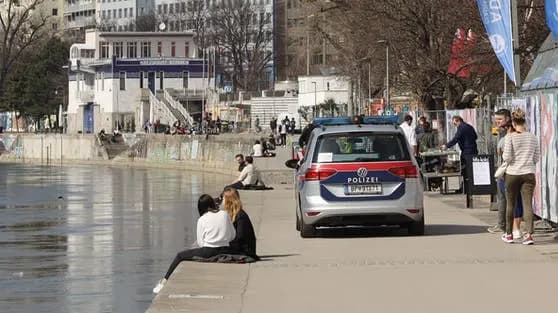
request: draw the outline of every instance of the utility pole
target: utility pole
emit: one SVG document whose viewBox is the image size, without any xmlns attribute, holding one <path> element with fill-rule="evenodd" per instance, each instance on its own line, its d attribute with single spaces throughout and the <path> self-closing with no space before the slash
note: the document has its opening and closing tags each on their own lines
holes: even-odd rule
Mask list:
<svg viewBox="0 0 558 313">
<path fill-rule="evenodd" d="M 519 47 L 519 41 L 518 18 L 518 5 L 517 0 L 511 0 L 512 22 L 511 20 L 512 28 L 512 35 L 514 60 L 513 64 L 514 68 L 515 77 L 516 92 L 519 92 L 521 86 L 520 63 L 520 59 L 518 51 Z"/>
</svg>

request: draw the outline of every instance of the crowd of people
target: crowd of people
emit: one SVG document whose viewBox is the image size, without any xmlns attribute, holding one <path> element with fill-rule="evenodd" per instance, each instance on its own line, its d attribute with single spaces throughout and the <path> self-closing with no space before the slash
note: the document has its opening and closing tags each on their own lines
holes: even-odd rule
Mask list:
<svg viewBox="0 0 558 313">
<path fill-rule="evenodd" d="M 165 275 L 157 284 L 153 290 L 155 294 L 160 292 L 178 265 L 183 261 L 202 261 L 215 262 L 220 258 L 230 262 L 254 262 L 259 260 L 256 249 L 256 238 L 253 225 L 248 214 L 244 209 L 238 190 L 261 186 L 265 186 L 258 170 L 255 166 L 252 157 L 239 154 L 234 157 L 238 163 L 239 177 L 233 182 L 224 188 L 220 196 L 215 198 L 207 194 L 200 196 L 197 207 L 199 215 L 196 230 L 196 247 L 179 252 L 174 258 Z M 221 204 L 223 209 L 218 209 Z"/>
<path fill-rule="evenodd" d="M 533 232 L 533 220 L 534 216 L 532 207 L 533 195 L 536 183 L 535 175 L 536 164 L 540 159 L 540 148 L 536 136 L 527 131 L 525 112 L 520 109 L 511 112 L 507 109 L 501 109 L 495 113 L 494 120 L 500 131 L 500 138 L 497 148 L 501 169 L 504 174 L 497 178 L 497 190 L 498 222 L 487 230 L 492 233 L 502 233 L 502 240 L 507 243 L 513 243 L 520 240 L 523 245 L 534 245 Z M 469 157 L 480 154 L 476 143 L 478 136 L 473 126 L 463 121 L 462 117 L 454 116 L 451 123 L 457 128 L 454 137 L 445 144 L 438 146 L 442 151 L 458 145 L 461 152 L 461 172 L 464 182 L 458 192 L 463 192 L 463 184 L 467 189 L 467 172 L 465 168 L 465 160 Z M 417 127 L 413 129 L 411 116 L 407 115 L 400 126 L 415 154 L 420 161 L 419 153 L 437 147 L 437 136 L 433 134 L 429 122 L 423 117 L 419 118 Z M 525 234 L 521 229 L 521 221 L 525 222 Z"/>
</svg>

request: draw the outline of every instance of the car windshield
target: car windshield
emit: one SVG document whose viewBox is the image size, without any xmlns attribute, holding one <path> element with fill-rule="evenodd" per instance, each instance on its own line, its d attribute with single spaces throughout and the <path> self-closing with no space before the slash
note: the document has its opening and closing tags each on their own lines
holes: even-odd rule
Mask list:
<svg viewBox="0 0 558 313">
<path fill-rule="evenodd" d="M 313 158 L 314 163 L 353 162 L 369 162 L 392 161 L 403 161 L 410 160 L 410 156 L 406 145 L 405 138 L 402 134 L 396 133 L 351 132 L 348 133 L 325 134 L 318 138 Z"/>
</svg>

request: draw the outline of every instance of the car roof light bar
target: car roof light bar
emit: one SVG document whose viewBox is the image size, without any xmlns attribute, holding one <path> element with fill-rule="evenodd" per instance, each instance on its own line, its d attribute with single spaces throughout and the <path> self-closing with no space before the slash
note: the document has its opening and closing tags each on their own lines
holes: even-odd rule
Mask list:
<svg viewBox="0 0 558 313">
<path fill-rule="evenodd" d="M 391 116 L 366 116 L 362 117 L 357 115 L 353 120 L 349 117 L 318 118 L 314 119 L 313 124 L 315 126 L 321 126 L 348 125 L 360 124 L 371 125 L 395 125 L 399 123 L 399 118 L 396 114 Z"/>
</svg>

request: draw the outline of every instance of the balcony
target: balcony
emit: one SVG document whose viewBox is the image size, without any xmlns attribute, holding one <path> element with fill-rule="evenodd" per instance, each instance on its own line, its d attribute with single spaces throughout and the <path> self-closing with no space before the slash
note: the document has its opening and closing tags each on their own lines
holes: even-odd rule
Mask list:
<svg viewBox="0 0 558 313">
<path fill-rule="evenodd" d="M 94 10 L 96 9 L 96 5 L 94 1 L 89 3 L 84 3 L 66 4 L 65 6 L 64 15 L 71 15 L 71 13 Z"/>
</svg>

